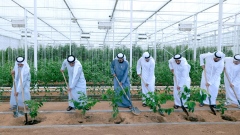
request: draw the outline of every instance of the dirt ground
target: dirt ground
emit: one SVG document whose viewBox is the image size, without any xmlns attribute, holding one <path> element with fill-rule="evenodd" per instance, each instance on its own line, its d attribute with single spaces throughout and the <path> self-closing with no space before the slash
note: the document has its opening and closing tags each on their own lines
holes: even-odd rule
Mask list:
<svg viewBox="0 0 240 135">
<path fill-rule="evenodd" d="M 226 111 L 226 116 L 233 118 L 233 121 L 223 120 L 219 111 L 216 116 L 211 113 L 209 107 L 205 106 L 201 108 L 197 106 L 194 113 L 190 113 L 190 117 L 186 117 L 185 113 L 180 108 L 171 114 L 169 115 L 161 116 L 160 114 L 151 112 L 148 107 L 142 107 L 140 101 L 135 101 L 132 103 L 142 111 L 139 116 L 134 115 L 126 108 L 119 108 L 120 112 L 119 116 L 116 120 L 111 119 L 111 107 L 109 107 L 109 102 L 103 102 L 97 103 L 90 111 L 89 110 L 83 118 L 79 111 L 75 111 L 67 112 L 65 111 L 68 105 L 67 102 L 46 102 L 40 110 L 40 113 L 36 120 L 42 121 L 36 125 L 24 126 L 25 117 L 14 118 L 12 113 L 9 109 L 9 103 L 0 103 L 0 135 L 16 134 L 20 135 L 33 134 L 45 134 L 60 135 L 72 133 L 75 134 L 99 134 L 108 135 L 129 134 L 134 135 L 145 134 L 180 135 L 203 135 L 224 134 L 239 135 L 240 121 L 240 110 L 236 110 L 236 106 L 229 106 L 230 110 Z M 162 107 L 164 108 L 172 107 L 173 102 L 169 102 Z M 194 122 L 189 121 L 194 119 Z"/>
</svg>

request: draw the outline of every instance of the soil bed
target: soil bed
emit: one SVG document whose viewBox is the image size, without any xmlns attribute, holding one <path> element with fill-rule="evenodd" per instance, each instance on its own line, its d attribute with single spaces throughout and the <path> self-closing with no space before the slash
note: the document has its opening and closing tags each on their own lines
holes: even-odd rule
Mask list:
<svg viewBox="0 0 240 135">
<path fill-rule="evenodd" d="M 181 109 L 174 110 L 176 111 L 169 115 L 165 114 L 165 117 L 161 116 L 160 114 L 151 112 L 148 107 L 142 107 L 140 101 L 134 101 L 133 104 L 141 110 L 141 114 L 137 116 L 133 114 L 126 108 L 119 108 L 120 112 L 118 117 L 115 119 L 111 118 L 111 107 L 109 107 L 109 102 L 101 102 L 97 104 L 89 111 L 83 117 L 80 111 L 76 111 L 66 112 L 65 110 L 68 106 L 67 102 L 46 102 L 40 110 L 41 111 L 39 115 L 36 119 L 39 123 L 32 125 L 24 126 L 25 117 L 14 118 L 12 113 L 9 109 L 9 103 L 0 103 L 0 109 L 2 113 L 0 115 L 0 133 L 7 134 L 16 134 L 20 135 L 24 134 L 28 134 L 28 131 L 34 132 L 36 134 L 44 133 L 48 134 L 59 135 L 64 133 L 67 134 L 66 130 L 72 133 L 76 133 L 82 131 L 81 133 L 90 134 L 106 134 L 110 135 L 114 134 L 131 134 L 135 135 L 140 134 L 151 134 L 149 133 L 160 134 L 165 132 L 165 135 L 169 135 L 176 134 L 171 130 L 175 130 L 176 133 L 183 134 L 197 134 L 195 129 L 199 130 L 199 133 L 204 134 L 239 134 L 234 130 L 238 131 L 240 124 L 240 110 L 229 110 L 225 112 L 225 115 L 221 115 L 218 111 L 217 115 L 213 115 L 210 111 L 208 105 L 201 108 L 197 106 L 194 113 L 188 113 L 190 114 L 189 118 Z M 97 128 L 99 125 L 116 125 L 117 127 L 110 126 L 108 131 L 104 126 L 102 129 Z M 173 102 L 169 102 L 161 107 L 168 108 L 173 106 Z M 1 129 L 5 126 L 16 126 L 16 130 L 8 129 Z M 50 126 L 57 126 L 68 125 L 70 127 L 64 127 L 64 131 L 59 127 L 58 129 Z M 15 132 L 22 126 L 28 128 L 26 130 L 21 128 L 22 133 Z M 228 124 L 231 117 L 232 121 L 230 123 L 237 123 L 235 124 Z M 214 122 L 219 122 L 223 124 L 214 124 Z M 193 125 L 189 122 L 198 122 Z M 116 130 L 116 133 L 109 130 Z M 235 108 L 235 106 L 228 106 L 232 108 Z M 56 130 L 56 132 L 53 132 L 52 128 Z M 128 125 L 133 127 L 129 129 Z M 232 130 L 230 132 L 229 128 L 230 126 Z M 73 126 L 80 126 L 82 127 L 72 127 Z M 30 116 L 28 116 L 30 121 L 31 121 Z M 131 126 L 131 125 L 137 124 L 135 126 Z M 167 128 L 167 126 L 171 127 L 173 128 Z M 132 131 L 134 128 L 136 131 Z M 223 119 L 227 118 L 227 120 Z M 172 123 L 174 124 L 167 124 Z M 160 124 L 162 125 L 155 125 Z"/>
</svg>

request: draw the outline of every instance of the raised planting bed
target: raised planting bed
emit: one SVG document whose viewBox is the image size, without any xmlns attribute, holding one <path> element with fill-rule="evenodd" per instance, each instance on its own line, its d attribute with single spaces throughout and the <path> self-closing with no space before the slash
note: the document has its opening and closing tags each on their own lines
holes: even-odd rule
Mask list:
<svg viewBox="0 0 240 135">
<path fill-rule="evenodd" d="M 47 102 L 43 103 L 43 107 L 39 110 L 40 112 L 36 119 L 39 123 L 32 125 L 24 125 L 25 118 L 23 117 L 14 118 L 12 113 L 9 109 L 9 103 L 0 103 L 0 134 L 13 134 L 24 135 L 29 133 L 40 134 L 50 134 L 57 135 L 66 134 L 70 132 L 78 134 L 130 134 L 136 135 L 143 134 L 159 134 L 163 133 L 169 135 L 181 134 L 190 135 L 194 134 L 195 135 L 235 134 L 239 134 L 240 120 L 240 111 L 235 105 L 228 106 L 228 110 L 225 113 L 224 117 L 218 111 L 216 116 L 212 114 L 208 106 L 200 107 L 197 106 L 194 113 L 190 113 L 189 117 L 180 109 L 175 109 L 174 112 L 169 115 L 162 116 L 158 113 L 154 113 L 147 107 L 142 107 L 140 101 L 134 101 L 133 104 L 141 110 L 141 114 L 137 116 L 133 114 L 127 108 L 119 108 L 120 112 L 118 116 L 114 119 L 112 118 L 111 109 L 108 101 L 103 101 L 96 104 L 91 110 L 87 111 L 85 116 L 82 116 L 81 112 L 77 110 L 67 112 L 66 109 L 69 103 L 65 102 Z M 168 102 L 161 107 L 172 107 L 173 102 Z M 228 118 L 232 117 L 233 121 Z M 30 121 L 30 117 L 28 116 Z"/>
</svg>

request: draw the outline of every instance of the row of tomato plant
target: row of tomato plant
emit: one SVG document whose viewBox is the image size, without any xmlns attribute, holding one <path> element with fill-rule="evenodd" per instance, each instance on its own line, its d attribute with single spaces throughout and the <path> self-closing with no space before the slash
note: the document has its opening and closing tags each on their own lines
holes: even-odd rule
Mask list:
<svg viewBox="0 0 240 135">
<path fill-rule="evenodd" d="M 62 62 L 48 61 L 46 64 L 44 61 L 40 60 L 38 63 L 38 68 L 37 73 L 34 69 L 32 65 L 31 68 L 31 85 L 47 86 L 51 85 L 52 86 L 58 86 L 60 82 L 62 85 L 64 81 L 60 70 Z M 111 86 L 112 84 L 112 76 L 110 72 L 110 62 L 100 63 L 96 63 L 92 64 L 91 62 L 82 62 L 83 67 L 83 71 L 87 82 L 88 82 L 88 85 L 95 85 L 98 83 L 105 85 Z M 168 62 L 163 62 L 159 64 L 156 64 L 155 69 L 156 85 L 159 86 L 168 86 L 173 85 L 173 81 L 172 77 L 173 77 L 170 71 L 168 66 Z M 10 73 L 11 66 L 12 68 L 14 64 L 9 62 L 4 64 L 0 70 L 0 86 L 10 86 L 12 85 L 12 81 Z M 195 61 L 188 61 L 191 66 L 190 77 L 191 77 L 192 85 L 199 85 L 200 83 L 202 70 L 200 66 L 198 61 L 194 62 Z M 133 63 L 132 70 L 131 68 L 132 73 L 131 82 L 132 85 L 137 85 L 141 82 L 136 72 L 136 63 Z M 67 75 L 67 72 L 64 73 Z"/>
<path fill-rule="evenodd" d="M 169 115 L 175 110 L 172 107 L 168 108 L 163 108 L 162 105 L 167 103 L 169 101 L 173 101 L 173 97 L 171 93 L 170 87 L 166 87 L 165 89 L 161 91 L 149 92 L 146 94 L 139 92 L 140 96 L 145 98 L 145 102 L 151 109 L 154 113 L 159 113 L 164 116 L 164 112 L 165 113 Z M 185 87 L 183 92 L 178 94 L 185 100 L 186 99 L 185 105 L 187 105 L 188 109 L 188 111 L 193 113 L 195 110 L 196 102 L 201 103 L 206 99 L 208 94 L 207 91 L 198 87 L 194 87 L 190 89 L 186 87 Z M 125 96 L 122 90 L 120 93 L 116 93 L 113 89 L 107 89 L 102 95 L 102 100 L 103 100 L 109 101 L 109 105 L 112 107 L 112 118 L 116 118 L 118 116 L 119 112 L 117 102 L 121 102 L 121 96 Z M 73 102 L 76 109 L 81 110 L 82 116 L 86 116 L 85 115 L 88 109 L 90 109 L 94 106 L 99 102 L 101 102 L 99 100 L 88 96 L 81 92 L 79 92 L 79 98 L 78 98 L 80 102 L 72 100 L 69 101 Z M 43 106 L 43 101 L 31 100 L 25 101 L 28 105 L 30 112 L 29 114 L 33 120 L 36 118 L 39 113 L 38 109 Z M 222 97 L 218 98 L 219 102 L 217 106 L 217 109 L 219 109 L 221 114 L 225 114 L 224 113 L 227 109 L 224 103 L 226 101 L 224 97 L 220 96 Z M 129 91 L 125 88 L 125 92 Z"/>
</svg>

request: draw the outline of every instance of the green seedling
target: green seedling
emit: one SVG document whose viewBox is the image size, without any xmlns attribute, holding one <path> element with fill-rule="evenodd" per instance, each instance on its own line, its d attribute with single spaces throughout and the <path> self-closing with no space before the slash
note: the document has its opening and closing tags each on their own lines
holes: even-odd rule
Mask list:
<svg viewBox="0 0 240 135">
<path fill-rule="evenodd" d="M 109 89 L 105 92 L 106 93 L 102 95 L 102 99 L 104 100 L 108 100 L 109 101 L 110 99 L 110 106 L 111 106 L 113 110 L 112 114 L 112 118 L 116 118 L 118 116 L 119 112 L 119 111 L 118 107 L 117 102 L 122 102 L 121 98 L 123 95 L 124 94 L 123 91 L 120 91 L 120 93 L 117 93 L 113 90 Z M 126 88 L 125 90 L 126 94 L 128 90 Z"/>
<path fill-rule="evenodd" d="M 194 112 L 195 110 L 196 103 L 194 102 L 198 102 L 202 104 L 203 104 L 203 101 L 206 100 L 208 94 L 207 91 L 198 87 L 194 87 L 190 89 L 185 86 L 184 85 L 184 90 L 181 94 L 181 96 L 183 100 L 188 100 L 185 103 L 185 105 L 187 105 L 189 113 L 190 112 Z"/>
<path fill-rule="evenodd" d="M 34 121 L 37 116 L 38 116 L 39 112 L 39 110 L 38 112 L 39 108 L 43 106 L 43 104 L 40 100 L 39 102 L 35 100 L 28 100 L 26 101 L 25 102 L 25 103 L 28 107 L 30 112 L 29 113 L 29 114 L 32 119 L 32 123 Z"/>
<path fill-rule="evenodd" d="M 81 112 L 84 117 L 85 115 L 87 110 L 88 110 L 94 106 L 95 106 L 96 103 L 99 102 L 97 99 L 93 99 L 89 97 L 88 98 L 86 94 L 82 92 L 78 92 L 79 96 L 78 100 L 80 101 L 71 100 L 69 101 L 73 102 L 74 105 L 76 109 L 81 110 L 83 111 Z"/>
<path fill-rule="evenodd" d="M 163 93 L 156 92 L 152 93 L 154 92 L 149 92 L 146 94 L 138 93 L 146 100 L 142 101 L 144 102 L 151 108 L 154 113 L 158 112 L 159 113 L 162 115 L 165 115 L 163 114 L 164 112 L 169 115 L 175 110 L 172 108 L 162 108 L 161 106 L 162 104 L 166 104 L 167 101 L 172 101 L 173 99 L 172 95 L 170 95 L 170 92 L 168 86 L 164 91 Z"/>
</svg>

